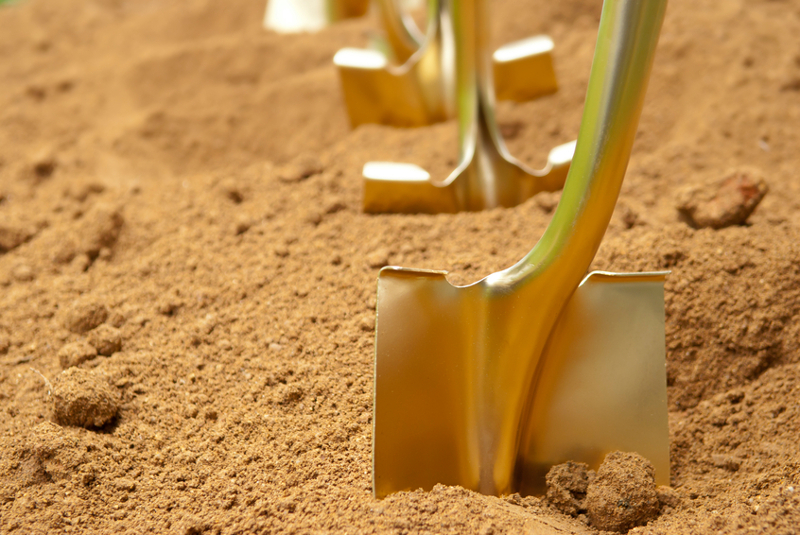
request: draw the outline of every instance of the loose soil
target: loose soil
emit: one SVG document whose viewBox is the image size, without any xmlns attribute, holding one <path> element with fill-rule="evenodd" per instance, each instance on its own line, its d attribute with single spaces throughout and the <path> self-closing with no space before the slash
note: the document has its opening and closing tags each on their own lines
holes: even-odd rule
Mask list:
<svg viewBox="0 0 800 535">
<path fill-rule="evenodd" d="M 543 233 L 556 198 L 544 194 L 512 209 L 450 215 L 366 215 L 360 212 L 361 167 L 368 159 L 413 162 L 441 176 L 456 163 L 455 124 L 408 130 L 369 125 L 350 131 L 331 57 L 342 46 L 365 46 L 374 23 L 370 19 L 346 21 L 313 35 L 280 36 L 261 29 L 264 0 L 27 0 L 0 6 L 0 432 L 0 532 L 161 533 L 594 533 L 595 529 L 535 497 L 486 497 L 454 486 L 397 494 L 379 502 L 371 497 L 370 464 L 375 283 L 379 267 L 388 264 L 450 270 L 453 283 L 473 282 L 520 259 Z M 634 151 L 615 215 L 593 268 L 621 271 L 666 269 L 667 357 L 673 490 L 659 517 L 631 533 L 798 533 L 800 510 L 800 0 L 671 0 Z M 494 44 L 544 32 L 553 36 L 560 93 L 532 103 L 498 105 L 498 118 L 512 153 L 539 168 L 549 148 L 576 137 L 598 23 L 600 0 L 492 0 Z M 770 190 L 745 225 L 694 229 L 675 210 L 681 187 L 717 182 L 744 168 L 756 170 Z M 87 428 L 56 424 L 53 397 L 72 383 L 57 380 L 64 363 L 91 372 L 80 385 L 108 381 L 111 423 Z"/>
</svg>

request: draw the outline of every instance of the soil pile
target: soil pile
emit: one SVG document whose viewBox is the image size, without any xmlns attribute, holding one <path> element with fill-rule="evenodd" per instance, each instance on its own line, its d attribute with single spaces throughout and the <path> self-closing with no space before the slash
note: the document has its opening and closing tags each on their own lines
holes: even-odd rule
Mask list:
<svg viewBox="0 0 800 535">
<path fill-rule="evenodd" d="M 28 0 L 0 6 L 0 345 L 0 528 L 2 532 L 161 532 L 194 533 L 288 532 L 589 533 L 595 529 L 532 497 L 491 498 L 449 486 L 373 500 L 370 477 L 372 362 L 376 275 L 383 264 L 450 270 L 452 282 L 471 282 L 514 263 L 532 247 L 549 220 L 557 195 L 541 195 L 516 208 L 437 216 L 364 215 L 360 210 L 362 165 L 368 160 L 411 161 L 440 176 L 456 163 L 455 124 L 405 130 L 369 125 L 350 131 L 331 58 L 339 47 L 366 45 L 371 20 L 346 21 L 313 35 L 281 36 L 262 30 L 263 0 Z M 658 518 L 631 533 L 795 533 L 800 520 L 800 260 L 800 1 L 671 0 L 636 144 L 614 218 L 593 267 L 619 271 L 671 269 L 666 285 L 668 378 L 674 492 Z M 536 102 L 498 105 L 498 117 L 512 154 L 540 168 L 549 149 L 577 135 L 601 2 L 492 1 L 495 45 L 544 31 L 553 37 L 560 92 Z M 685 223 L 676 208 L 679 189 L 718 182 L 746 167 L 770 189 L 745 225 L 695 229 Z M 103 428 L 56 425 L 49 384 L 73 363 L 102 383 Z"/>
</svg>

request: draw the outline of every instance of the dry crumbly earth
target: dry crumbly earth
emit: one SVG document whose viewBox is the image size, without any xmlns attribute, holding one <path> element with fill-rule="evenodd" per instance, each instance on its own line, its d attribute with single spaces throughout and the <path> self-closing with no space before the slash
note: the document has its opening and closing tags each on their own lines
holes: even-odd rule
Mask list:
<svg viewBox="0 0 800 535">
<path fill-rule="evenodd" d="M 363 46 L 375 24 L 368 19 L 347 21 L 314 35 L 280 36 L 262 30 L 263 0 L 27 0 L 0 7 L 0 389 L 0 533 L 80 532 L 85 533 L 594 533 L 595 529 L 534 497 L 487 497 L 451 486 L 372 499 L 370 475 L 372 359 L 376 275 L 382 264 L 450 270 L 452 282 L 471 282 L 513 263 L 531 248 L 548 223 L 554 195 L 539 196 L 516 208 L 452 215 L 366 215 L 360 212 L 360 167 L 368 160 L 412 161 L 441 175 L 456 162 L 454 124 L 407 131 L 369 125 L 350 131 L 331 57 L 342 46 Z M 671 269 L 666 286 L 667 346 L 673 499 L 657 519 L 631 533 L 797 533 L 800 520 L 800 26 L 799 0 L 672 0 L 669 5 L 638 136 L 617 210 L 593 267 L 618 271 Z M 511 152 L 539 167 L 550 147 L 573 139 L 578 129 L 601 1 L 494 0 L 492 24 L 496 44 L 547 31 L 555 40 L 560 93 L 528 104 L 501 103 L 497 112 Z M 715 180 L 746 166 L 763 174 L 771 190 L 745 226 L 696 230 L 680 220 L 674 204 L 681 186 Z M 93 430 L 56 423 L 53 406 L 62 366 L 72 363 L 109 383 L 107 402 L 120 404 L 116 418 Z M 292 168 L 317 157 L 322 171 L 292 182 Z"/>
</svg>

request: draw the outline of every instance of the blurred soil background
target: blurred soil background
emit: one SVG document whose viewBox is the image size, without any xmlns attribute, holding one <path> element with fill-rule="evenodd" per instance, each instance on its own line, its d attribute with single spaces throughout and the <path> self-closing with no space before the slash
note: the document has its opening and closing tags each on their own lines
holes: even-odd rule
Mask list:
<svg viewBox="0 0 800 535">
<path fill-rule="evenodd" d="M 280 36 L 261 28 L 265 0 L 27 0 L 0 6 L 0 441 L 0 531 L 4 533 L 596 533 L 584 515 L 573 519 L 538 497 L 488 497 L 450 486 L 373 500 L 370 481 L 372 373 L 377 270 L 385 264 L 450 270 L 452 282 L 469 283 L 516 262 L 533 246 L 548 222 L 558 194 L 542 194 L 515 208 L 453 215 L 366 215 L 360 212 L 362 166 L 367 160 L 411 161 L 441 176 L 457 162 L 454 123 L 412 130 L 348 125 L 332 56 L 342 46 L 364 46 L 375 23 L 368 18 L 343 22 L 314 35 Z M 634 153 L 614 217 L 593 268 L 620 271 L 671 269 L 666 285 L 667 347 L 673 491 L 656 519 L 630 533 L 797 533 L 800 512 L 800 0 L 670 0 Z M 543 32 L 553 36 L 560 92 L 532 103 L 498 105 L 498 117 L 512 154 L 539 168 L 551 147 L 576 137 L 601 7 L 601 0 L 492 0 L 492 27 L 495 45 Z M 770 190 L 746 224 L 696 229 L 675 209 L 684 187 L 707 188 L 731 175 L 765 181 Z M 93 405 L 71 412 L 69 401 L 86 390 Z"/>
</svg>

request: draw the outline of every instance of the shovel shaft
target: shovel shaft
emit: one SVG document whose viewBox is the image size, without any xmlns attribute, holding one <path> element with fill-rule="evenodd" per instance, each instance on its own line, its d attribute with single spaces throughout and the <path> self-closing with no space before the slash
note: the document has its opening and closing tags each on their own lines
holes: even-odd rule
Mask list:
<svg viewBox="0 0 800 535">
<path fill-rule="evenodd" d="M 519 487 L 526 444 L 534 471 L 548 441 L 538 433 L 547 429 L 531 422 L 539 378 L 547 383 L 546 362 L 562 360 L 564 351 L 547 354 L 555 336 L 565 343 L 581 334 L 584 346 L 591 337 L 582 332 L 587 326 L 576 312 L 575 329 L 555 328 L 583 279 L 608 225 L 628 163 L 667 0 L 605 0 L 582 122 L 575 155 L 559 206 L 542 238 L 521 262 L 466 288 L 449 285 L 443 273 L 384 268 L 379 276 L 375 372 L 374 490 L 377 497 L 401 489 L 430 488 L 436 483 L 457 484 L 489 494 L 511 493 Z M 486 126 L 480 99 L 492 99 L 491 87 L 485 85 L 488 56 L 485 49 L 485 0 L 442 0 L 451 19 L 445 26 L 452 27 L 457 56 L 458 114 L 470 127 L 462 132 L 462 140 L 476 136 L 478 125 Z M 487 144 L 464 169 L 478 183 L 483 170 L 503 158 Z M 647 332 L 663 333 L 663 323 L 652 313 Z M 622 346 L 623 357 L 637 357 L 636 351 Z M 614 338 L 600 354 L 615 353 Z M 598 304 L 595 315 L 603 315 L 605 303 Z M 570 388 L 558 389 L 571 398 Z"/>
<path fill-rule="evenodd" d="M 377 0 L 378 13 L 388 42 L 396 63 L 405 63 L 422 45 L 425 38 L 407 12 L 401 10 L 400 0 Z M 438 9 L 437 2 L 429 2 L 430 15 L 435 16 Z"/>
<path fill-rule="evenodd" d="M 666 5 L 666 0 L 606 0 L 602 12 L 597 42 L 576 149 L 560 202 L 549 226 L 536 246 L 516 265 L 497 275 L 497 283 L 503 282 L 507 284 L 522 282 L 534 272 L 555 264 L 562 266 L 570 287 L 575 287 L 587 270 L 599 246 L 613 212 L 628 163 L 635 136 Z"/>
<path fill-rule="evenodd" d="M 476 386 L 480 396 L 479 408 L 481 491 L 488 493 L 504 493 L 513 486 L 512 473 L 536 375 L 546 343 L 561 312 L 586 273 L 599 246 L 613 212 L 631 152 L 667 0 L 606 0 L 603 7 L 596 48 L 576 150 L 559 205 L 550 224 L 541 239 L 526 257 L 510 268 L 487 277 L 479 285 L 484 296 L 479 315 L 483 330 L 479 369 Z"/>
</svg>

